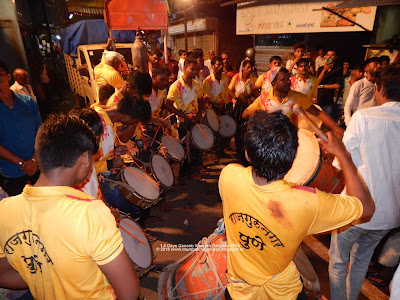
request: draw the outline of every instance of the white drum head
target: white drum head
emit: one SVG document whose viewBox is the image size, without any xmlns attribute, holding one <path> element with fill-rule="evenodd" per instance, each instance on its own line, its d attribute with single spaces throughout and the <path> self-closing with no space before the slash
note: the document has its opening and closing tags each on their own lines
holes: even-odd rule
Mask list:
<svg viewBox="0 0 400 300">
<path fill-rule="evenodd" d="M 217 132 L 220 128 L 220 122 L 217 115 L 214 110 L 210 109 L 207 109 L 206 112 L 206 116 L 205 114 L 208 124 L 213 131 Z"/>
<path fill-rule="evenodd" d="M 168 162 L 165 158 L 160 155 L 156 154 L 155 153 L 152 157 L 152 161 L 151 161 L 154 174 L 157 178 L 164 186 L 169 187 L 173 185 L 174 181 L 174 177 L 172 169 Z"/>
<path fill-rule="evenodd" d="M 152 263 L 152 259 L 153 259 L 150 245 L 142 229 L 136 222 L 131 219 L 127 218 L 123 218 L 120 222 L 120 230 L 123 241 L 124 246 L 131 260 L 138 266 L 142 268 L 148 268 Z M 135 236 L 137 239 L 133 238 L 131 235 Z"/>
<path fill-rule="evenodd" d="M 168 155 L 169 155 L 174 159 L 179 160 L 179 161 L 184 159 L 185 153 L 183 146 L 175 139 L 167 135 L 164 135 L 161 140 L 162 144 L 166 147 L 168 151 Z"/>
<path fill-rule="evenodd" d="M 158 199 L 160 195 L 160 190 L 158 185 L 152 177 L 142 170 L 136 167 L 129 167 L 124 170 L 124 177 L 127 182 L 138 194 L 147 199 L 154 200 Z"/>
<path fill-rule="evenodd" d="M 193 142 L 199 149 L 204 150 L 208 150 L 213 146 L 214 142 L 214 137 L 213 133 L 209 127 L 203 124 L 196 124 L 193 128 L 191 134 L 192 132 L 192 138 Z"/>
<path fill-rule="evenodd" d="M 219 134 L 224 137 L 230 137 L 234 135 L 236 131 L 236 123 L 233 118 L 227 115 L 223 115 L 220 117 L 221 121 L 221 127 L 219 130 Z"/>
<path fill-rule="evenodd" d="M 312 132 L 304 129 L 298 129 L 298 135 L 299 147 L 298 147 L 295 159 L 291 168 L 284 178 L 286 181 L 300 185 L 305 185 L 309 180 L 315 173 L 320 163 L 320 148 L 317 139 Z"/>
<path fill-rule="evenodd" d="M 305 129 L 310 130 L 308 131 L 314 132 L 314 130 L 312 128 L 305 119 L 305 118 L 300 115 L 298 115 L 298 128 Z M 305 111 L 305 113 L 320 129 L 322 125 L 322 121 L 317 117 Z M 315 104 L 313 104 L 318 110 L 322 111 L 322 108 L 319 106 Z"/>
</svg>

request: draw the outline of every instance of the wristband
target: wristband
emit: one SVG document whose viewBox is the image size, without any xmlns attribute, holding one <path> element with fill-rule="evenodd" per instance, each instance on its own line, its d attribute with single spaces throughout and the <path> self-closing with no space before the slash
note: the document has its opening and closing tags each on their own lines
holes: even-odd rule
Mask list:
<svg viewBox="0 0 400 300">
<path fill-rule="evenodd" d="M 21 166 L 22 166 L 24 161 L 23 160 L 19 160 L 21 161 L 18 161 L 18 165 Z"/>
</svg>

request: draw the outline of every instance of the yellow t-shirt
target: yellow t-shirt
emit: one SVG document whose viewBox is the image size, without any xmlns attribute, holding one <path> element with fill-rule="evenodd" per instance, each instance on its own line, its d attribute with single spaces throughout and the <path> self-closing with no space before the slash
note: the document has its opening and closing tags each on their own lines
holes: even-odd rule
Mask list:
<svg viewBox="0 0 400 300">
<path fill-rule="evenodd" d="M 307 110 L 312 104 L 312 101 L 305 95 L 301 93 L 291 90 L 289 91 L 287 96 L 281 102 L 275 97 L 273 93 L 273 88 L 267 93 L 262 94 L 246 109 L 254 113 L 255 111 L 262 110 L 269 112 L 281 111 L 285 115 L 296 125 L 298 120 L 297 115 L 293 113 L 292 109 L 295 104 L 298 104 L 303 110 Z"/>
<path fill-rule="evenodd" d="M 110 211 L 101 200 L 95 200 L 90 196 L 71 187 L 34 187 L 26 185 L 21 195 L 4 199 L 0 203 L 0 257 L 6 257 L 11 266 L 17 271 L 28 285 L 34 299 L 114 299 L 107 289 L 106 278 L 97 265 L 105 265 L 114 260 L 123 250 L 122 238 Z"/>
<path fill-rule="evenodd" d="M 210 95 L 211 97 L 211 102 L 215 103 L 221 106 L 224 104 L 228 103 L 228 99 L 229 95 L 228 90 L 229 80 L 228 76 L 222 73 L 220 83 L 215 77 L 213 72 L 212 74 L 207 77 L 203 82 L 203 95 Z"/>
<path fill-rule="evenodd" d="M 245 82 L 242 77 L 242 72 L 241 72 L 234 75 L 229 85 L 229 89 L 234 92 L 235 92 L 236 97 L 238 97 L 243 94 L 250 94 L 251 91 L 254 85 L 257 80 L 257 77 L 252 73 L 251 73 L 249 78 Z"/>
<path fill-rule="evenodd" d="M 269 92 L 272 88 L 272 85 L 269 79 L 269 75 L 268 77 L 270 71 L 267 72 L 259 76 L 255 84 L 255 87 L 260 88 L 261 88 L 261 94 Z"/>
<path fill-rule="evenodd" d="M 151 95 L 143 97 L 150 103 L 151 109 L 151 118 L 159 119 L 161 110 L 164 100 L 164 94 L 165 90 L 158 90 L 158 92 L 156 93 L 153 88 Z"/>
<path fill-rule="evenodd" d="M 175 102 L 177 109 L 187 114 L 192 113 L 198 113 L 198 98 L 202 98 L 203 94 L 202 90 L 198 82 L 192 79 L 192 87 L 189 87 L 184 81 L 182 77 L 181 77 L 171 85 L 168 94 L 167 99 Z"/>
<path fill-rule="evenodd" d="M 116 70 L 112 67 L 106 64 L 102 64 L 95 67 L 94 72 L 96 82 L 99 87 L 107 83 L 114 87 L 118 87 L 123 86 L 125 82 L 121 74 Z"/>
<path fill-rule="evenodd" d="M 301 282 L 291 262 L 300 244 L 306 236 L 327 231 L 341 227 L 361 217 L 363 210 L 361 202 L 355 197 L 330 194 L 312 188 L 291 184 L 283 180 L 279 180 L 264 186 L 256 185 L 253 179 L 251 167 L 246 168 L 238 164 L 230 164 L 222 170 L 219 180 L 219 189 L 222 200 L 227 240 L 229 245 L 238 245 L 241 251 L 228 251 L 228 276 L 230 283 L 227 288 L 233 299 L 296 299 L 302 288 Z"/>
<path fill-rule="evenodd" d="M 95 162 L 95 166 L 97 173 L 107 172 L 107 160 L 113 159 L 114 153 L 115 139 L 116 135 L 115 131 L 115 127 L 108 115 L 103 109 L 108 107 L 104 106 L 98 105 L 93 107 L 93 108 L 99 115 L 101 119 L 103 127 L 103 132 L 101 136 L 101 140 L 98 152 L 93 155 L 93 161 Z"/>
<path fill-rule="evenodd" d="M 317 77 L 310 75 L 309 76 L 309 77 L 305 82 L 298 74 L 290 77 L 291 83 L 291 89 L 300 93 L 304 94 L 313 101 L 317 101 L 318 87 L 318 81 Z"/>
</svg>

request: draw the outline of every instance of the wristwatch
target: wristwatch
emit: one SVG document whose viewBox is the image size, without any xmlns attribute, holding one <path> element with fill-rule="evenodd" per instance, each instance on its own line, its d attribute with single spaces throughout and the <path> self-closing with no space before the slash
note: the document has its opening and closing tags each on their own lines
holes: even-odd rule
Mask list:
<svg viewBox="0 0 400 300">
<path fill-rule="evenodd" d="M 323 88 L 324 87 L 323 83 L 322 85 L 319 85 L 319 88 Z"/>
<path fill-rule="evenodd" d="M 19 160 L 21 161 L 18 161 L 18 165 L 21 166 L 22 166 L 24 161 L 23 160 Z"/>
</svg>

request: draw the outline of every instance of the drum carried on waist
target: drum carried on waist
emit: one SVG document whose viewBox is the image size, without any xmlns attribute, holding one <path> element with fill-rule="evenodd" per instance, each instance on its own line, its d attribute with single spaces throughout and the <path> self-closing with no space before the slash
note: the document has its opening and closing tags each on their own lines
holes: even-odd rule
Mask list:
<svg viewBox="0 0 400 300">
<path fill-rule="evenodd" d="M 121 180 L 123 181 L 118 183 L 118 187 L 122 195 L 131 203 L 144 209 L 148 208 L 156 204 L 161 200 L 160 193 L 160 188 L 158 183 L 147 173 L 143 170 L 137 167 L 130 166 L 123 169 L 121 173 Z"/>
<path fill-rule="evenodd" d="M 137 272 L 140 277 L 148 273 L 152 267 L 153 258 L 152 249 L 148 239 L 146 235 L 141 227 L 138 223 L 133 220 L 129 218 L 123 218 L 119 220 L 119 229 L 121 233 L 123 240 L 124 247 L 129 257 L 132 261 Z"/>
<path fill-rule="evenodd" d="M 213 109 L 206 109 L 205 111 L 205 115 L 203 119 L 203 123 L 209 127 L 212 131 L 217 132 L 219 131 L 220 127 L 220 121 L 217 114 L 216 113 Z"/>
<path fill-rule="evenodd" d="M 304 185 L 316 188 L 325 192 L 339 194 L 344 188 L 344 183 L 340 171 L 334 167 L 331 163 L 323 160 L 319 144 L 314 134 L 306 129 L 298 129 L 298 136 L 299 146 L 297 150 L 296 157 L 291 168 L 284 178 L 286 181 L 300 185 Z"/>
<path fill-rule="evenodd" d="M 235 134 L 236 130 L 236 123 L 233 118 L 227 115 L 221 115 L 220 117 L 221 121 L 220 126 L 219 133 L 222 137 L 229 138 L 233 136 Z"/>
<path fill-rule="evenodd" d="M 206 151 L 211 149 L 214 143 L 214 135 L 212 131 L 207 125 L 201 124 L 197 124 L 192 128 L 191 132 L 190 137 L 191 135 L 191 141 L 194 146 L 201 150 Z"/>
</svg>

